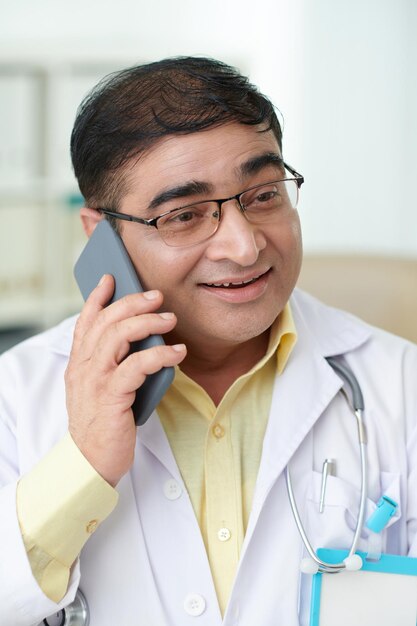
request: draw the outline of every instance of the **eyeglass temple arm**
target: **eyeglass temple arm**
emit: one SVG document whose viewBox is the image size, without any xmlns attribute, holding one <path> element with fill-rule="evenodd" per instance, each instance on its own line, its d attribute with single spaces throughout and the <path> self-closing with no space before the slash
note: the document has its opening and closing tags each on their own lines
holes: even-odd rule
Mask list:
<svg viewBox="0 0 417 626">
<path fill-rule="evenodd" d="M 292 167 L 286 162 L 284 160 L 284 166 L 297 180 L 298 187 L 300 187 L 304 182 L 304 177 L 299 173 Z"/>
<path fill-rule="evenodd" d="M 127 221 L 140 223 L 148 225 L 154 225 L 155 218 L 148 220 L 137 217 L 122 213 L 117 212 L 102 208 L 96 209 L 103 214 L 108 216 Z"/>
</svg>

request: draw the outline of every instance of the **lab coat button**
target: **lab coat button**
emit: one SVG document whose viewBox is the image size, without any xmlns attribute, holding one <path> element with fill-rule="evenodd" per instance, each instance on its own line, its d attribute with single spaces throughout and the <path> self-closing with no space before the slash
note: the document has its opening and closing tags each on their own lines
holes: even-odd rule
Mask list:
<svg viewBox="0 0 417 626">
<path fill-rule="evenodd" d="M 176 500 L 181 496 L 182 492 L 182 488 L 178 482 L 173 479 L 171 479 L 165 482 L 163 490 L 165 495 L 167 499 L 172 500 Z"/>
<path fill-rule="evenodd" d="M 190 594 L 185 597 L 184 603 L 184 609 L 186 613 L 192 616 L 199 616 L 205 611 L 206 605 L 206 601 L 201 595 L 197 594 Z"/>
<path fill-rule="evenodd" d="M 230 539 L 231 535 L 231 531 L 227 528 L 222 528 L 218 531 L 217 535 L 219 540 L 223 542 L 227 541 Z"/>
</svg>

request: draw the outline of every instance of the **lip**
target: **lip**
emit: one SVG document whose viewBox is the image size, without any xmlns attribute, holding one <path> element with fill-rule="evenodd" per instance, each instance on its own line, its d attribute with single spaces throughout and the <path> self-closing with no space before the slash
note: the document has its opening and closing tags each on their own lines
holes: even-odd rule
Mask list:
<svg viewBox="0 0 417 626">
<path fill-rule="evenodd" d="M 262 270 L 254 271 L 252 273 L 241 276 L 223 277 L 219 279 L 213 279 L 209 281 L 198 283 L 202 286 L 206 286 L 215 284 L 238 283 L 247 282 L 252 280 L 256 278 L 261 278 L 265 274 L 269 272 L 271 268 L 269 267 Z"/>
<path fill-rule="evenodd" d="M 243 303 L 255 300 L 263 295 L 267 288 L 272 269 L 270 268 L 263 272 L 259 273 L 259 271 L 243 277 L 224 278 L 220 280 L 212 281 L 218 283 L 237 283 L 250 280 L 257 278 L 255 281 L 242 286 L 229 288 L 225 287 L 218 287 L 212 286 L 206 283 L 200 283 L 199 287 L 203 289 L 208 293 L 218 298 L 231 303 Z"/>
</svg>

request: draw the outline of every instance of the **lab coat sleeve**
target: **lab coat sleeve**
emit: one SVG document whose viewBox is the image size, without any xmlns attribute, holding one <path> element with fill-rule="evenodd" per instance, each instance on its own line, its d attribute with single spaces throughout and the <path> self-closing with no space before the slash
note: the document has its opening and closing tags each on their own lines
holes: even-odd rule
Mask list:
<svg viewBox="0 0 417 626">
<path fill-rule="evenodd" d="M 39 624 L 47 616 L 53 614 L 73 601 L 80 579 L 78 560 L 73 563 L 66 593 L 60 602 L 55 602 L 48 598 L 34 577 L 24 544 L 17 512 L 17 486 L 22 475 L 29 476 L 34 468 L 65 435 L 66 427 L 63 381 L 63 374 L 66 360 L 51 356 L 49 361 L 41 344 L 34 349 L 14 350 L 0 357 L 0 380 L 1 384 L 0 401 L 0 626 L 31 626 Z M 48 407 L 48 400 L 53 395 L 53 401 Z"/>
<path fill-rule="evenodd" d="M 45 617 L 54 613 L 73 601 L 79 583 L 80 575 L 78 561 L 74 564 L 70 582 L 67 592 L 61 602 L 57 604 L 50 600 L 42 591 L 33 576 L 24 546 L 16 513 L 16 482 L 2 488 L 0 492 L 1 527 L 0 532 L 0 624 L 10 626 L 32 626 L 41 623 Z"/>
</svg>

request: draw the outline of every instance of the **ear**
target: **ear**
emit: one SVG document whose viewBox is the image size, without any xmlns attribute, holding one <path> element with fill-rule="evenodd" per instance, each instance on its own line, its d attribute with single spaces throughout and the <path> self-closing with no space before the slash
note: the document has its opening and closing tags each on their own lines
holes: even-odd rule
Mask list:
<svg viewBox="0 0 417 626">
<path fill-rule="evenodd" d="M 90 237 L 96 226 L 104 217 L 98 210 L 86 207 L 82 207 L 80 211 L 80 216 L 82 224 L 84 231 L 88 237 Z"/>
</svg>

